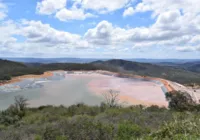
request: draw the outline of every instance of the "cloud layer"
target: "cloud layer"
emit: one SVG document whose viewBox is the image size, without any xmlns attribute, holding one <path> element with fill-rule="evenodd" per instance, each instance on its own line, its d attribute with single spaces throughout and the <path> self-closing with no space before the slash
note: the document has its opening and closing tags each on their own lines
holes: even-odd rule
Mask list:
<svg viewBox="0 0 200 140">
<path fill-rule="evenodd" d="M 40 54 L 45 52 L 54 53 L 59 50 L 61 54 L 68 54 L 72 52 L 80 51 L 90 53 L 96 52 L 100 49 L 104 51 L 104 53 L 115 51 L 131 52 L 139 49 L 140 50 L 151 47 L 168 48 L 174 48 L 170 51 L 183 52 L 200 52 L 200 10 L 199 6 L 200 2 L 199 0 L 176 0 L 178 1 L 170 0 L 164 0 L 160 1 L 156 0 L 144 0 L 140 1 L 128 0 L 69 0 L 43 0 L 36 3 L 36 14 L 41 17 L 50 15 L 62 22 L 81 20 L 83 21 L 89 18 L 97 19 L 103 15 L 114 14 L 116 11 L 121 12 L 121 19 L 125 21 L 128 17 L 131 22 L 138 22 L 130 20 L 134 14 L 135 15 L 148 12 L 152 15 L 149 18 L 154 22 L 146 26 L 130 27 L 128 28 L 117 25 L 111 21 L 103 20 L 103 19 L 91 27 L 86 29 L 83 34 L 79 34 L 71 33 L 65 30 L 59 30 L 55 28 L 49 23 L 47 24 L 39 20 L 31 20 L 21 19 L 14 21 L 7 17 L 8 11 L 9 11 L 7 5 L 0 2 L 0 28 L 1 32 L 0 39 L 0 51 L 10 52 L 16 54 L 22 52 L 27 53 Z"/>
<path fill-rule="evenodd" d="M 103 14 L 115 11 L 124 7 L 128 4 L 134 0 L 111 0 L 113 1 L 105 0 L 101 0 L 101 2 L 98 0 L 57 0 L 44 0 L 40 2 L 37 2 L 37 5 L 36 10 L 38 14 L 47 15 L 55 15 L 55 17 L 62 21 L 77 20 L 83 20 L 87 18 L 96 17 L 98 16 L 94 14 Z M 67 6 L 67 2 L 70 3 L 70 2 L 73 4 Z"/>
<path fill-rule="evenodd" d="M 7 6 L 5 4 L 1 3 L 1 0 L 0 2 L 0 21 L 6 18 L 7 16 Z"/>
</svg>

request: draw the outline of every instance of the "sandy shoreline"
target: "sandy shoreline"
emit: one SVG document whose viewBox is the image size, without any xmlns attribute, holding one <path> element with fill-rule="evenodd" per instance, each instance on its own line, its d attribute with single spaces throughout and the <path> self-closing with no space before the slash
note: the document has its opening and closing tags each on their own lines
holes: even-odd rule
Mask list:
<svg viewBox="0 0 200 140">
<path fill-rule="evenodd" d="M 8 81 L 0 82 L 0 86 L 8 84 L 10 84 L 22 81 L 23 79 L 32 78 L 47 78 L 53 76 L 53 72 L 51 71 L 47 71 L 49 72 L 44 72 L 44 74 L 38 75 L 26 75 L 14 77 L 10 80 Z"/>
</svg>

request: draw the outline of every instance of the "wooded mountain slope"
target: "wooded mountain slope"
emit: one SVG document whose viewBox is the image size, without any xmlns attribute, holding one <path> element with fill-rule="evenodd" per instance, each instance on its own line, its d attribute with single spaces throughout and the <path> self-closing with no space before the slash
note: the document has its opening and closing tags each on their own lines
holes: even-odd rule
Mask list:
<svg viewBox="0 0 200 140">
<path fill-rule="evenodd" d="M 162 66 L 154 64 L 145 63 L 141 63 L 129 61 L 117 59 L 112 59 L 114 60 L 102 61 L 97 61 L 90 63 L 81 64 L 75 63 L 61 63 L 43 64 L 35 63 L 31 64 L 26 64 L 10 61 L 4 60 L 0 60 L 0 80 L 9 80 L 9 77 L 16 76 L 18 76 L 26 74 L 41 74 L 46 71 L 53 70 L 105 70 L 122 73 L 131 74 L 135 74 L 143 76 L 148 76 L 164 78 L 184 84 L 192 83 L 196 83 L 200 84 L 200 74 L 196 72 L 192 72 L 188 70 L 181 69 L 176 67 Z"/>
</svg>

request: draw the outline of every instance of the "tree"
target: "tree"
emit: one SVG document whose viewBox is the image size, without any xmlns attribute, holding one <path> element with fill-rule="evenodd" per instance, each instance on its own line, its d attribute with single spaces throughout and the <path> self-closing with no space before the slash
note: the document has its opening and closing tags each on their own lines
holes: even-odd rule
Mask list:
<svg viewBox="0 0 200 140">
<path fill-rule="evenodd" d="M 11 76 L 9 75 L 4 75 L 3 78 L 3 80 L 11 80 Z"/>
<path fill-rule="evenodd" d="M 23 118 L 21 117 L 24 117 L 26 112 L 26 108 L 28 104 L 27 103 L 27 99 L 20 95 L 21 96 L 16 96 L 15 99 L 15 103 L 11 105 L 10 106 L 9 108 L 4 111 L 0 112 L 0 123 L 3 124 L 7 125 L 14 124 L 20 120 Z"/>
<path fill-rule="evenodd" d="M 186 111 L 184 110 L 190 111 L 195 108 L 193 107 L 196 105 L 195 101 L 194 101 L 189 93 L 178 91 L 173 91 L 175 92 L 170 92 L 166 93 L 166 98 L 169 102 L 169 108 L 172 109 L 179 111 Z"/>
<path fill-rule="evenodd" d="M 104 101 L 105 99 L 105 104 L 109 107 L 115 107 L 119 106 L 119 92 L 114 90 L 109 90 L 108 92 L 104 93 L 103 92 Z"/>
<path fill-rule="evenodd" d="M 24 111 L 28 104 L 27 101 L 28 101 L 24 96 L 18 95 L 19 96 L 15 96 L 15 107 L 20 111 Z"/>
</svg>

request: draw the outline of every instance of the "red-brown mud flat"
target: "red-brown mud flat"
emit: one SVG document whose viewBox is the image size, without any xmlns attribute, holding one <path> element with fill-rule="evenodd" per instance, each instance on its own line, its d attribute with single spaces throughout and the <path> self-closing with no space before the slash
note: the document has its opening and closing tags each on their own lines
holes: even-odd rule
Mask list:
<svg viewBox="0 0 200 140">
<path fill-rule="evenodd" d="M 73 77 L 78 79 L 82 79 L 86 78 L 91 80 L 88 84 L 88 88 L 90 91 L 98 96 L 102 96 L 102 94 L 107 92 L 111 89 L 119 92 L 119 98 L 121 103 L 124 103 L 128 105 L 136 105 L 140 104 L 148 106 L 153 105 L 163 106 L 167 106 L 168 102 L 166 101 L 164 92 L 162 90 L 160 85 L 150 81 L 146 81 L 139 79 L 135 79 L 121 78 L 113 76 L 104 75 L 96 73 L 88 74 L 83 73 L 81 74 L 67 74 L 67 76 Z"/>
<path fill-rule="evenodd" d="M 53 72 L 49 71 L 50 72 L 44 72 L 44 74 L 38 75 L 26 75 L 14 77 L 10 80 L 8 81 L 0 82 L 0 87 L 2 85 L 15 83 L 18 82 L 22 81 L 23 79 L 34 78 L 45 78 L 53 76 Z"/>
<path fill-rule="evenodd" d="M 111 89 L 119 92 L 119 98 L 121 103 L 125 105 L 136 105 L 140 104 L 148 106 L 153 105 L 163 106 L 167 107 L 168 103 L 165 98 L 165 94 L 161 88 L 164 85 L 168 85 L 168 91 L 173 90 L 169 85 L 168 81 L 163 79 L 147 77 L 143 77 L 135 75 L 125 75 L 129 78 L 120 78 L 118 74 L 110 72 L 104 71 L 78 71 L 74 72 L 67 72 L 65 75 L 65 80 L 59 83 L 55 82 L 51 83 L 51 86 L 54 87 L 53 89 L 48 86 L 46 86 L 40 90 L 38 88 L 38 94 L 45 95 L 44 98 L 40 98 L 35 101 L 35 104 L 40 105 L 38 102 L 39 100 L 44 101 L 41 103 L 46 103 L 50 104 L 53 103 L 54 99 L 59 97 L 57 104 L 65 104 L 67 98 L 74 99 L 71 94 L 76 93 L 77 98 L 85 97 L 80 99 L 82 101 L 87 100 L 90 104 L 90 98 L 83 94 L 82 95 L 83 90 L 88 91 L 87 95 L 91 94 L 96 96 L 103 97 L 102 94 L 107 92 Z M 42 75 L 27 75 L 16 77 L 6 83 L 2 84 L 6 84 L 15 82 L 18 82 L 27 78 L 45 78 L 53 76 L 54 72 L 65 72 L 63 71 L 53 71 L 51 72 L 46 72 Z M 160 82 L 161 84 L 155 83 L 155 80 Z M 26 94 L 29 94 L 29 91 L 27 89 Z M 69 93 L 69 95 L 65 95 L 65 92 Z M 52 93 L 54 97 L 50 99 Z M 62 82 L 62 86 L 58 85 Z M 47 90 L 48 92 L 43 93 Z M 62 98 L 64 100 L 61 102 Z M 76 102 L 72 102 L 73 104 Z M 66 96 L 66 98 L 63 97 Z"/>
</svg>

